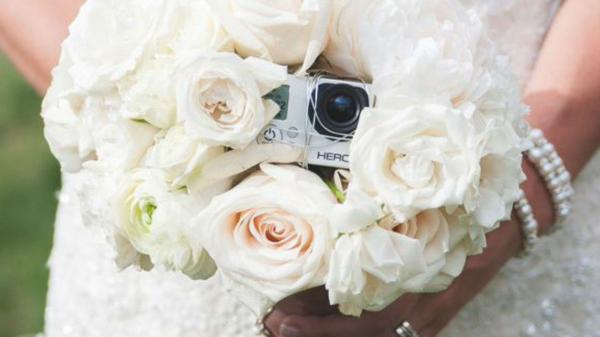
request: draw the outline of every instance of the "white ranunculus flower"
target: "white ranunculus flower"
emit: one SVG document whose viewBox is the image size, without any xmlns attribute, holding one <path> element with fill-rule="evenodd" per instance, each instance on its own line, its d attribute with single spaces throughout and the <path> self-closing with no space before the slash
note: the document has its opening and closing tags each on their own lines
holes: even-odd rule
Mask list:
<svg viewBox="0 0 600 337">
<path fill-rule="evenodd" d="M 261 312 L 267 304 L 255 300 L 258 293 L 272 303 L 299 292 L 323 284 L 331 248 L 332 235 L 327 214 L 336 203 L 336 199 L 323 181 L 313 173 L 295 166 L 278 166 L 263 164 L 260 171 L 252 175 L 231 190 L 213 199 L 212 203 L 195 221 L 195 231 L 203 234 L 200 239 L 215 260 L 221 274 L 232 283 L 249 290 L 242 299 L 256 312 Z"/>
<path fill-rule="evenodd" d="M 83 224 L 99 236 L 105 236 L 110 244 L 116 249 L 114 258 L 117 266 L 121 269 L 135 266 L 144 270 L 150 270 L 154 267 L 148 256 L 139 253 L 127 238 L 123 230 L 117 224 L 117 217 L 114 205 L 114 201 L 119 192 L 119 187 L 126 175 L 121 171 L 116 170 L 105 162 L 89 161 L 82 164 L 82 169 L 76 173 L 65 177 L 75 186 Z"/>
<path fill-rule="evenodd" d="M 154 169 L 137 169 L 126 177 L 115 203 L 117 211 L 118 227 L 138 253 L 149 257 L 153 265 L 159 265 L 172 270 L 181 271 L 194 279 L 207 279 L 215 273 L 216 267 L 213 260 L 201 246 L 193 244 L 190 238 L 191 219 L 209 203 L 210 197 L 222 191 L 208 192 L 199 197 L 189 196 L 184 189 L 175 190 L 168 182 L 164 172 Z"/>
<path fill-rule="evenodd" d="M 273 1 L 259 0 L 208 0 L 208 2 L 225 28 L 235 41 L 236 52 L 245 57 L 250 56 L 258 57 L 283 65 L 302 65 L 300 72 L 307 70 L 314 62 L 326 46 L 327 38 L 327 29 L 331 12 L 332 0 L 277 0 Z"/>
<path fill-rule="evenodd" d="M 255 140 L 258 134 L 279 111 L 279 106 L 271 100 L 262 97 L 287 81 L 287 72 L 285 67 L 254 58 L 243 59 L 233 53 L 214 53 L 212 54 L 201 54 L 191 58 L 180 67 L 176 92 L 178 118 L 185 126 L 190 134 L 209 145 L 222 145 L 238 149 L 242 149 Z"/>
<path fill-rule="evenodd" d="M 145 165 L 152 168 L 160 169 L 164 171 L 169 182 L 177 186 L 185 185 L 189 182 L 189 178 L 196 173 L 201 174 L 200 172 L 205 164 L 225 153 L 225 149 L 221 146 L 209 146 L 202 143 L 188 134 L 183 126 L 177 125 L 167 130 L 163 130 L 156 138 L 155 143 L 148 151 L 144 160 Z"/>
<path fill-rule="evenodd" d="M 115 82 L 136 68 L 140 61 L 144 57 L 155 40 L 165 33 L 164 27 L 170 10 L 168 0 L 134 0 L 130 1 L 112 0 L 90 0 L 83 5 L 79 14 L 70 29 L 71 34 L 65 42 L 63 47 L 72 55 L 73 64 L 69 71 L 73 77 L 76 87 L 85 90 L 106 90 L 112 88 Z"/>
<path fill-rule="evenodd" d="M 363 111 L 357 131 L 351 144 L 350 155 L 350 165 L 353 176 L 352 183 L 386 205 L 393 213 L 397 221 L 405 221 L 423 210 L 445 207 L 450 211 L 464 203 L 468 187 L 479 184 L 479 155 L 475 135 L 471 124 L 461 112 L 443 105 L 423 104 L 397 109 L 367 109 Z"/>
<path fill-rule="evenodd" d="M 446 214 L 439 210 L 426 210 L 405 222 L 401 223 L 396 222 L 393 217 L 384 213 L 382 205 L 361 191 L 354 188 L 351 184 L 345 203 L 335 206 L 330 214 L 330 222 L 339 234 L 332 256 L 326 286 L 328 290 L 331 303 L 340 305 L 341 313 L 359 316 L 363 310 L 378 311 L 384 308 L 406 292 L 417 292 L 425 290 L 433 278 L 438 275 L 447 262 L 446 255 L 450 249 L 451 241 L 450 229 Z"/>
</svg>

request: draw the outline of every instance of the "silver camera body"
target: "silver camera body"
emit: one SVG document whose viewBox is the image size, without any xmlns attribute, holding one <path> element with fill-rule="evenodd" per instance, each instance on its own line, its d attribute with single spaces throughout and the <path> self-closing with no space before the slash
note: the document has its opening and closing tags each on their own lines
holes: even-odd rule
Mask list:
<svg viewBox="0 0 600 337">
<path fill-rule="evenodd" d="M 370 93 L 370 86 L 360 81 L 345 80 L 322 76 L 306 77 L 301 77 L 289 75 L 287 84 L 272 91 L 266 97 L 276 102 L 280 108 L 280 112 L 258 136 L 257 142 L 261 144 L 272 143 L 283 143 L 305 148 L 305 164 L 338 168 L 349 168 L 349 144 L 355 132 L 362 110 L 374 104 L 374 98 Z"/>
</svg>

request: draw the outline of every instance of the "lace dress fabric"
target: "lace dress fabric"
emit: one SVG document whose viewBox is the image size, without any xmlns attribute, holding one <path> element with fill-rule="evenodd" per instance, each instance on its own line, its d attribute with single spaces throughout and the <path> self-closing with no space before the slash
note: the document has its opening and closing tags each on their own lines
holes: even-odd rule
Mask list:
<svg viewBox="0 0 600 337">
<path fill-rule="evenodd" d="M 221 290 L 217 279 L 202 283 L 190 281 L 183 276 L 163 271 L 143 273 L 133 270 L 118 272 L 112 261 L 111 250 L 102 235 L 82 226 L 74 190 L 78 178 L 67 175 L 60 197 L 60 205 L 56 221 L 54 248 L 49 263 L 51 274 L 46 315 L 46 337 L 137 337 L 253 337 L 252 327 L 255 319 L 247 309 Z M 597 156 L 577 182 L 576 210 L 569 227 L 558 235 L 544 240 L 536 254 L 528 259 L 511 262 L 486 291 L 467 307 L 442 335 L 446 337 L 510 336 L 579 337 L 600 337 L 600 330 L 594 326 L 594 318 L 600 318 L 600 303 L 593 295 L 600 293 L 600 261 L 594 257 L 600 253 L 600 248 L 593 239 L 600 236 L 600 227 L 595 225 L 594 219 L 600 215 L 600 156 Z M 553 0 L 462 0 L 484 12 L 494 38 L 511 57 L 525 83 L 557 1 Z"/>
</svg>

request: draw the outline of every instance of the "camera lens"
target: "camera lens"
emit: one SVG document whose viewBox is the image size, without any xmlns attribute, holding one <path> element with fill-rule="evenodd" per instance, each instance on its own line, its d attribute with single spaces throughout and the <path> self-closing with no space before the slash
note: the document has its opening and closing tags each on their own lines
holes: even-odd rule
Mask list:
<svg viewBox="0 0 600 337">
<path fill-rule="evenodd" d="M 353 121 L 358 115 L 358 105 L 354 97 L 348 94 L 344 93 L 339 93 L 329 97 L 325 105 L 326 113 L 333 122 L 341 124 L 346 124 Z"/>
<path fill-rule="evenodd" d="M 313 102 L 309 109 L 309 119 L 315 121 L 314 127 L 317 132 L 322 135 L 337 139 L 342 138 L 350 138 L 357 127 L 361 111 L 365 108 L 369 106 L 369 98 L 366 90 L 362 87 L 341 82 L 342 83 L 327 83 L 321 84 L 312 92 Z"/>
</svg>

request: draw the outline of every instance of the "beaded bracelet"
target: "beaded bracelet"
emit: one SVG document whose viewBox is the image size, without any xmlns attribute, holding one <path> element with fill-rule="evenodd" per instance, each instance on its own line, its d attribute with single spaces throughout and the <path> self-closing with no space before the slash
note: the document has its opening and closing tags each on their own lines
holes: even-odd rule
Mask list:
<svg viewBox="0 0 600 337">
<path fill-rule="evenodd" d="M 537 221 L 534 216 L 532 208 L 523 191 L 520 191 L 519 199 L 516 202 L 514 207 L 518 217 L 521 222 L 524 239 L 523 248 L 519 256 L 524 257 L 530 255 L 538 240 L 538 236 L 539 226 Z"/>
<path fill-rule="evenodd" d="M 563 225 L 567 216 L 571 213 L 572 207 L 572 198 L 574 194 L 574 190 L 571 184 L 571 177 L 564 164 L 554 147 L 544 136 L 543 132 L 538 129 L 533 129 L 529 137 L 533 144 L 533 146 L 526 154 L 528 158 L 538 170 L 543 178 L 551 194 L 554 207 L 556 221 L 549 231 L 552 233 L 560 229 Z"/>
<path fill-rule="evenodd" d="M 572 206 L 572 198 L 574 194 L 574 190 L 571 184 L 571 177 L 564 164 L 554 147 L 544 136 L 543 132 L 538 129 L 533 129 L 528 137 L 534 146 L 525 153 L 528 158 L 540 173 L 551 194 L 554 207 L 556 222 L 550 229 L 551 234 L 560 229 L 563 225 L 565 220 L 571 212 Z M 515 210 L 522 224 L 522 228 L 524 235 L 524 248 L 520 256 L 528 256 L 533 249 L 538 239 L 539 226 L 537 221 L 534 216 L 532 208 L 523 191 L 522 190 L 515 205 Z"/>
</svg>

